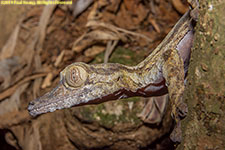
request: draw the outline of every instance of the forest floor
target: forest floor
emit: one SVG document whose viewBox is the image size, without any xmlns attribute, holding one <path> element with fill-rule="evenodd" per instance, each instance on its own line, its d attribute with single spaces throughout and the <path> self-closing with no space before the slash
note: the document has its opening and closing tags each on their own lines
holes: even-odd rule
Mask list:
<svg viewBox="0 0 225 150">
<path fill-rule="evenodd" d="M 24 146 L 33 142 L 37 143 L 36 138 L 29 140 L 36 131 L 34 129 L 30 132 L 27 140 L 23 139 L 28 131 L 19 131 L 24 129 L 28 130 L 32 127 L 45 128 L 36 124 L 31 125 L 33 122 L 27 111 L 28 103 L 32 100 L 51 90 L 59 81 L 59 73 L 68 65 L 75 62 L 96 63 L 110 62 L 131 65 L 136 65 L 149 55 L 154 48 L 159 44 L 171 29 L 181 16 L 188 8 L 187 4 L 180 0 L 170 0 L 166 1 L 154 0 L 113 0 L 91 1 L 87 6 L 81 2 L 77 2 L 70 6 L 64 5 L 32 6 L 22 15 L 17 19 L 17 23 L 13 29 L 5 44 L 0 47 L 0 138 L 0 147 L 10 148 L 6 143 L 11 144 L 11 149 L 29 149 L 33 146 Z M 167 140 L 171 126 L 166 130 L 162 130 L 159 137 L 146 144 L 140 144 L 141 149 L 165 149 L 165 147 L 173 149 L 173 143 Z M 96 148 L 100 149 L 100 146 L 87 147 L 75 144 L 75 148 Z M 140 98 L 128 99 L 127 102 L 139 101 Z M 45 145 L 40 138 L 43 133 L 39 133 L 41 146 Z M 111 147 L 108 145 L 102 145 L 103 148 Z M 69 147 L 74 144 L 67 144 L 68 141 L 64 141 Z M 101 126 L 111 128 L 111 127 L 105 124 Z M 139 123 L 135 129 L 141 128 Z M 107 117 L 111 119 L 114 117 L 108 115 Z M 86 7 L 82 12 L 81 7 Z M 116 146 L 121 148 L 121 143 Z M 74 141 L 70 136 L 69 140 Z M 52 140 L 52 144 L 57 141 Z M 139 120 L 133 117 L 133 120 Z M 118 132 L 124 128 L 123 126 Z M 180 2 L 181 5 L 176 5 Z"/>
</svg>

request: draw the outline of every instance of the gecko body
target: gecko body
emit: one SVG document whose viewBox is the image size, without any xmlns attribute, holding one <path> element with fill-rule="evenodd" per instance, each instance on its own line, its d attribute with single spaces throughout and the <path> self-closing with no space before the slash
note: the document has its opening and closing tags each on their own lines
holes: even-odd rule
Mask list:
<svg viewBox="0 0 225 150">
<path fill-rule="evenodd" d="M 182 101 L 182 97 L 185 85 L 184 86 L 185 75 L 187 71 L 191 48 L 193 40 L 194 31 L 192 25 L 194 21 L 190 15 L 191 10 L 187 11 L 181 18 L 165 38 L 145 60 L 135 66 L 127 66 L 115 63 L 95 64 L 90 65 L 80 62 L 69 65 L 60 73 L 60 82 L 53 90 L 38 98 L 31 102 L 28 107 L 28 111 L 32 116 L 36 116 L 45 113 L 54 111 L 58 109 L 62 109 L 77 106 L 91 104 L 96 104 L 111 100 L 120 99 L 135 96 L 151 97 L 160 96 L 164 97 L 164 95 L 168 93 L 172 108 L 172 115 L 178 125 L 182 117 L 186 116 L 187 112 L 187 105 Z M 180 139 L 174 139 L 174 141 L 179 141 Z M 178 132 L 175 130 L 175 137 Z M 161 103 L 165 103 L 164 99 Z M 146 120 L 146 112 L 144 117 Z"/>
</svg>

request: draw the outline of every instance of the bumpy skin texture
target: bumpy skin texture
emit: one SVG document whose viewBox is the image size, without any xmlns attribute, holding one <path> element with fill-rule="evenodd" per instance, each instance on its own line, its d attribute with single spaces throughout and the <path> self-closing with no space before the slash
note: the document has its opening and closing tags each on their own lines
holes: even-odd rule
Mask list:
<svg viewBox="0 0 225 150">
<path fill-rule="evenodd" d="M 60 74 L 60 81 L 57 87 L 48 93 L 41 97 L 36 99 L 30 103 L 28 108 L 29 112 L 32 116 L 35 116 L 43 113 L 52 112 L 58 109 L 69 108 L 75 106 L 97 103 L 101 103 L 106 101 L 120 99 L 133 96 L 143 96 L 145 97 L 160 96 L 164 99 L 166 99 L 165 94 L 169 93 L 169 98 L 172 105 L 172 115 L 178 124 L 179 125 L 180 118 L 185 116 L 187 112 L 187 107 L 182 100 L 182 96 L 184 89 L 184 77 L 187 70 L 188 62 L 190 54 L 190 50 L 192 45 L 193 33 L 192 20 L 190 16 L 190 11 L 188 11 L 178 22 L 157 48 L 144 60 L 138 65 L 131 67 L 114 63 L 99 64 L 91 65 L 83 63 L 74 63 L 66 67 Z M 174 136 L 174 141 L 180 141 L 180 138 L 176 139 L 177 134 L 179 134 L 179 131 L 175 130 Z M 143 120 L 148 118 L 146 122 L 150 120 L 146 115 L 146 108 L 142 115 Z M 166 100 L 161 103 L 165 107 Z"/>
<path fill-rule="evenodd" d="M 190 25 L 189 11 L 180 20 L 164 40 L 146 59 L 136 66 L 132 67 L 119 64 L 111 64 L 113 63 L 91 65 L 83 63 L 75 63 L 70 65 L 63 70 L 60 75 L 61 79 L 58 86 L 50 92 L 30 103 L 28 109 L 31 115 L 35 116 L 42 113 L 51 112 L 57 109 L 69 108 L 73 106 L 91 103 L 97 103 L 110 100 L 119 99 L 132 96 L 159 96 L 167 93 L 167 88 L 166 84 L 168 84 L 169 89 L 173 104 L 177 104 L 179 100 L 178 91 L 184 87 L 184 83 L 183 62 L 176 49 L 186 34 L 192 31 L 192 27 Z M 79 77 L 79 73 L 75 73 L 74 80 L 82 80 L 83 84 L 71 86 L 66 79 L 66 75 L 72 73 L 71 70 L 75 68 L 83 73 Z M 174 86 L 172 88 L 170 91 L 170 86 Z M 189 45 L 188 52 L 191 46 Z"/>
</svg>

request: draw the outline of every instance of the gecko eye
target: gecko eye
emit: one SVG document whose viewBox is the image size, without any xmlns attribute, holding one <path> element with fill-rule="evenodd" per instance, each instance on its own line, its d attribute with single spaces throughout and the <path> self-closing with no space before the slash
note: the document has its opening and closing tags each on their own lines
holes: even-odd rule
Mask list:
<svg viewBox="0 0 225 150">
<path fill-rule="evenodd" d="M 78 87 L 82 85 L 86 80 L 88 75 L 86 71 L 82 67 L 78 66 L 74 66 L 70 68 L 66 71 L 65 76 L 65 77 L 67 84 L 73 87 Z"/>
</svg>

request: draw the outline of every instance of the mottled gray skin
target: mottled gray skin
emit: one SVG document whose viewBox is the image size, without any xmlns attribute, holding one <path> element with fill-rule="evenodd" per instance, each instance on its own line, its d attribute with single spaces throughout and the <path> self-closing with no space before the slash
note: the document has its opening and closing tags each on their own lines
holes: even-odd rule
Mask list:
<svg viewBox="0 0 225 150">
<path fill-rule="evenodd" d="M 57 87 L 48 93 L 41 97 L 35 100 L 30 103 L 28 109 L 31 115 L 34 116 L 44 113 L 48 112 L 52 112 L 58 109 L 69 108 L 73 106 L 90 103 L 96 103 L 111 100 L 125 98 L 131 96 L 158 96 L 167 93 L 167 87 L 165 83 L 165 79 L 164 72 L 166 73 L 165 69 L 164 69 L 166 61 L 168 61 L 171 56 L 174 59 L 181 64 L 183 71 L 183 63 L 179 56 L 176 49 L 180 52 L 182 57 L 184 61 L 187 61 L 189 57 L 191 44 L 192 40 L 192 32 L 193 28 L 190 24 L 189 12 L 182 17 L 172 30 L 163 41 L 146 59 L 136 66 L 132 67 L 127 66 L 119 64 L 111 64 L 113 63 L 91 65 L 83 63 L 74 63 L 70 65 L 63 70 L 60 75 L 60 82 Z M 79 66 L 85 69 L 88 75 L 86 80 L 82 86 L 77 87 L 73 87 L 67 84 L 65 78 L 65 74 L 72 66 Z M 184 46 L 185 44 L 180 45 L 180 43 L 189 43 Z M 105 96 L 107 99 L 105 100 Z M 184 38 L 189 37 L 186 39 Z"/>
<path fill-rule="evenodd" d="M 184 89 L 184 81 L 185 73 L 187 70 L 193 38 L 193 33 L 192 20 L 190 16 L 190 11 L 188 11 L 178 22 L 164 39 L 158 46 L 147 58 L 137 65 L 132 67 L 114 63 L 99 64 L 91 65 L 79 62 L 80 63 L 74 63 L 66 67 L 60 74 L 60 81 L 57 87 L 43 96 L 31 101 L 28 107 L 29 113 L 33 116 L 35 116 L 43 113 L 52 112 L 58 109 L 62 109 L 77 106 L 96 103 L 101 103 L 106 101 L 120 99 L 133 96 L 143 96 L 145 97 L 160 96 L 165 99 L 165 94 L 169 92 L 169 98 L 172 105 L 172 115 L 178 124 L 179 125 L 180 118 L 185 116 L 187 112 L 187 106 L 182 100 L 182 96 Z M 181 139 L 176 139 L 177 134 L 181 131 L 175 131 L 175 137 L 171 137 L 175 141 L 180 141 Z M 161 101 L 159 105 L 165 107 L 166 100 Z M 146 108 L 141 118 L 148 118 L 146 115 Z"/>
</svg>

